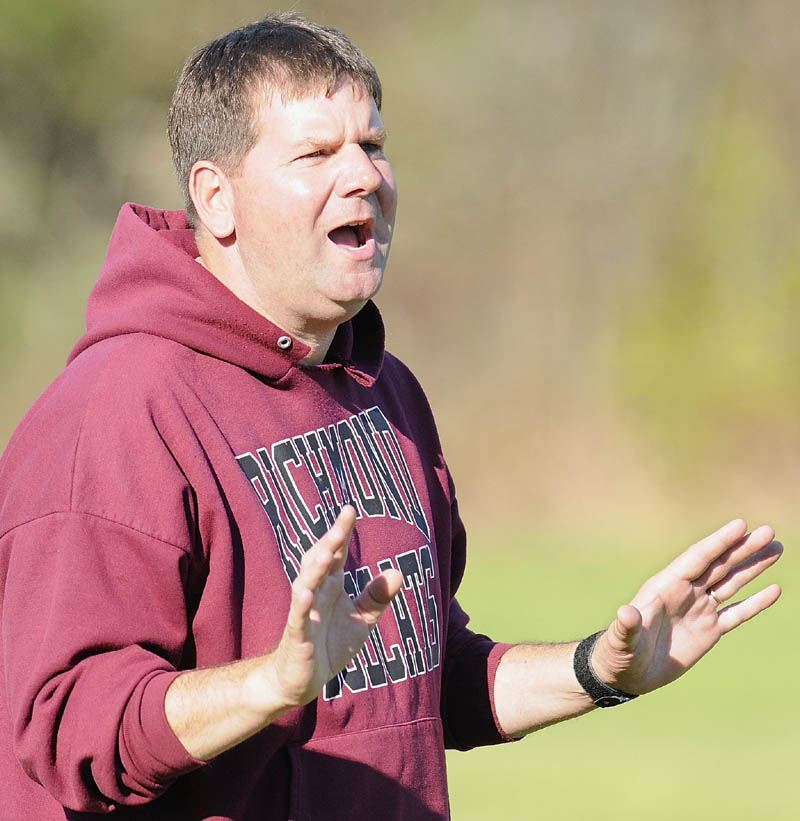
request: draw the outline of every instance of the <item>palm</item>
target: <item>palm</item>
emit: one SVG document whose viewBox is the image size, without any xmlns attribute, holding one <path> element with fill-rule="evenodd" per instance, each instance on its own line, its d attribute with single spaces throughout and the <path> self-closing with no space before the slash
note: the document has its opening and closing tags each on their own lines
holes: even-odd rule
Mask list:
<svg viewBox="0 0 800 821">
<path fill-rule="evenodd" d="M 299 575 L 293 584 L 292 602 L 286 628 L 277 652 L 277 674 L 289 701 L 298 705 L 307 703 L 317 696 L 327 682 L 337 675 L 350 661 L 364 644 L 373 625 L 399 589 L 402 579 L 398 571 L 389 571 L 375 578 L 356 599 L 351 599 L 344 588 L 344 565 L 347 554 L 347 545 L 355 519 L 353 508 L 345 507 L 333 527 L 304 557 Z"/>
<path fill-rule="evenodd" d="M 356 607 L 343 588 L 343 574 L 339 571 L 328 575 L 314 597 L 314 602 L 306 623 L 305 640 L 313 651 L 313 663 L 309 672 L 317 690 L 344 668 L 367 639 L 372 624 Z"/>
</svg>

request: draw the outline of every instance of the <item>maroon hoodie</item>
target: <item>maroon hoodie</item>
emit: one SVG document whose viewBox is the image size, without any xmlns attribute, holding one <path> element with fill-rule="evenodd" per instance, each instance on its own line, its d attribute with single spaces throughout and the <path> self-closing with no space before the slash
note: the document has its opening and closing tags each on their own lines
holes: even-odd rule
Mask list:
<svg viewBox="0 0 800 821">
<path fill-rule="evenodd" d="M 73 349 L 66 368 L 23 419 L 0 462 L 0 655 L 0 818 L 46 821 L 111 811 L 120 819 L 438 819 L 448 817 L 444 749 L 501 742 L 491 696 L 496 668 L 505 647 L 471 631 L 454 597 L 464 569 L 466 540 L 428 402 L 411 373 L 384 349 L 381 317 L 372 302 L 339 329 L 325 363 L 311 367 L 298 364 L 309 350 L 245 305 L 202 267 L 183 213 L 125 205 L 112 235 L 105 265 L 87 305 L 87 333 Z M 353 662 L 310 704 L 287 713 L 247 741 L 205 765 L 188 755 L 165 720 L 164 693 L 179 671 L 250 657 L 277 645 L 288 611 L 291 584 L 304 551 L 325 532 L 345 502 L 359 512 L 344 580 L 352 596 L 384 568 L 398 568 L 405 585 Z"/>
</svg>

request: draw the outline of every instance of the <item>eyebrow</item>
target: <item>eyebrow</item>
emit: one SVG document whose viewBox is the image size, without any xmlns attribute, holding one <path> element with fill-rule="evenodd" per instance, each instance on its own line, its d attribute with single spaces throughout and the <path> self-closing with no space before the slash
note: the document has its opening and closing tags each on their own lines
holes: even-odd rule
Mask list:
<svg viewBox="0 0 800 821">
<path fill-rule="evenodd" d="M 371 140 L 383 143 L 388 139 L 388 132 L 385 127 L 379 127 L 374 129 L 369 130 L 367 135 L 366 140 Z"/>
<path fill-rule="evenodd" d="M 316 147 L 329 145 L 340 142 L 336 138 L 332 139 L 321 134 L 312 134 L 297 141 L 294 145 L 299 148 L 308 146 L 312 146 Z M 359 139 L 359 143 L 370 142 L 374 142 L 385 143 L 388 138 L 388 132 L 385 127 L 378 127 L 370 129 Z"/>
</svg>

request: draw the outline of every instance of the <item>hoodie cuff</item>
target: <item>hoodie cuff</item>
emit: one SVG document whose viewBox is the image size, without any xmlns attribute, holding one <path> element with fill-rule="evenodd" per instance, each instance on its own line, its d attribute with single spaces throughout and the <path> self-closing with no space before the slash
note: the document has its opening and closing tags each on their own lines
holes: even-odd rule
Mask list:
<svg viewBox="0 0 800 821">
<path fill-rule="evenodd" d="M 167 720 L 165 709 L 165 698 L 167 690 L 180 673 L 175 671 L 160 671 L 151 675 L 142 682 L 137 710 L 129 709 L 123 724 L 121 750 L 128 752 L 129 762 L 125 762 L 132 772 L 137 772 L 143 783 L 150 782 L 154 787 L 159 786 L 163 789 L 180 776 L 204 765 L 204 761 L 195 758 L 186 751 Z M 135 696 L 130 705 L 131 709 L 136 702 Z"/>
<path fill-rule="evenodd" d="M 498 668 L 502 658 L 514 645 L 510 643 L 497 643 L 491 650 L 487 659 L 487 679 L 490 705 L 493 719 L 500 739 L 504 742 L 511 742 L 518 741 L 520 738 L 512 737 L 505 733 L 500 724 L 497 714 L 495 699 L 495 681 Z"/>
</svg>

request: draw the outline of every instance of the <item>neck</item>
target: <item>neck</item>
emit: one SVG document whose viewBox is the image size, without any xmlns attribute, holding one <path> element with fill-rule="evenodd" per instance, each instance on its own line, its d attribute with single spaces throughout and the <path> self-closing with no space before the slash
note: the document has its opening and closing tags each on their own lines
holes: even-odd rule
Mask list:
<svg viewBox="0 0 800 821">
<path fill-rule="evenodd" d="M 316 365 L 323 362 L 327 354 L 336 332 L 336 328 L 323 334 L 294 334 L 296 337 L 310 348 L 309 353 L 301 360 L 301 364 L 308 365 Z"/>
<path fill-rule="evenodd" d="M 317 365 L 324 361 L 339 325 L 317 327 L 308 322 L 293 321 L 287 317 L 276 316 L 261 303 L 253 289 L 247 287 L 249 283 L 246 279 L 232 281 L 229 277 L 221 276 L 218 272 L 223 266 L 213 265 L 213 255 L 206 250 L 196 257 L 195 261 L 211 273 L 240 299 L 279 328 L 290 334 L 309 348 L 309 352 L 300 362 L 305 365 Z"/>
</svg>

